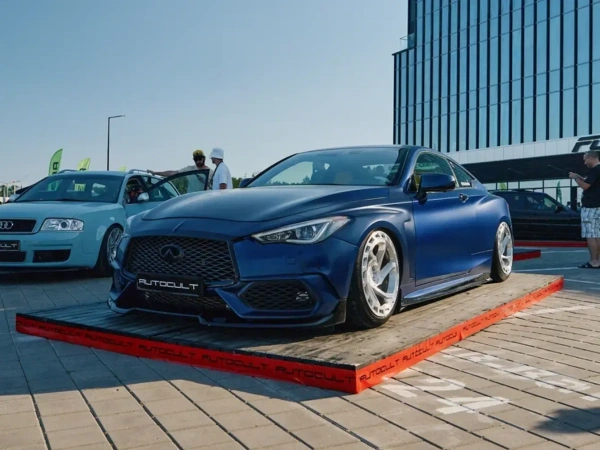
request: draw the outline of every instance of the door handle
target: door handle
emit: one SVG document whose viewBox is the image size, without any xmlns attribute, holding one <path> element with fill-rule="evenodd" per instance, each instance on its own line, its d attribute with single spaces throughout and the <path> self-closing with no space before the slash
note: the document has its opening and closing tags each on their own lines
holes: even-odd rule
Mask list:
<svg viewBox="0 0 600 450">
<path fill-rule="evenodd" d="M 467 201 L 469 197 L 466 195 L 462 193 L 460 195 L 459 193 L 459 198 L 463 203 Z"/>
</svg>

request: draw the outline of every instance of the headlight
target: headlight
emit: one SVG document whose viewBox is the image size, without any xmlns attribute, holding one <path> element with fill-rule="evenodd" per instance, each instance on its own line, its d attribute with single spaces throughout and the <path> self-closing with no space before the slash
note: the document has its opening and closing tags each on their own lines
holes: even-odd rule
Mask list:
<svg viewBox="0 0 600 450">
<path fill-rule="evenodd" d="M 343 216 L 324 218 L 295 224 L 266 232 L 255 234 L 252 237 L 263 243 L 282 243 L 305 244 L 313 244 L 324 240 L 350 221 L 350 218 Z"/>
<path fill-rule="evenodd" d="M 50 219 L 46 219 L 41 227 L 41 231 L 83 231 L 84 227 L 84 222 L 79 220 L 74 219 L 58 218 L 54 218 Z"/>
</svg>

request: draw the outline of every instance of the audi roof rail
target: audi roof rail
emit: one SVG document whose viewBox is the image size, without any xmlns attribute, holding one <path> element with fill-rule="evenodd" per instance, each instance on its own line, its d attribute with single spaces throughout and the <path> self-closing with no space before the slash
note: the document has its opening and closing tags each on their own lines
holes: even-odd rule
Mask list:
<svg viewBox="0 0 600 450">
<path fill-rule="evenodd" d="M 127 174 L 140 173 L 144 173 L 148 174 L 149 172 L 147 170 L 137 169 L 131 169 L 127 171 Z"/>
</svg>

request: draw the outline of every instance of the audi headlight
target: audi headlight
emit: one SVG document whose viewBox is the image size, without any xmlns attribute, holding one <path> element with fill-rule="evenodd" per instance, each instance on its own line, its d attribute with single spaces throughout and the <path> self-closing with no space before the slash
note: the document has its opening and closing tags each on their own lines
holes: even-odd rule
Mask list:
<svg viewBox="0 0 600 450">
<path fill-rule="evenodd" d="M 74 219 L 58 218 L 53 218 L 49 219 L 46 219 L 41 227 L 41 231 L 83 231 L 84 227 L 84 222 L 79 220 Z"/>
<path fill-rule="evenodd" d="M 281 243 L 304 244 L 312 244 L 323 241 L 349 222 L 350 218 L 343 216 L 336 216 L 299 223 L 261 233 L 255 234 L 252 237 L 262 243 Z"/>
</svg>

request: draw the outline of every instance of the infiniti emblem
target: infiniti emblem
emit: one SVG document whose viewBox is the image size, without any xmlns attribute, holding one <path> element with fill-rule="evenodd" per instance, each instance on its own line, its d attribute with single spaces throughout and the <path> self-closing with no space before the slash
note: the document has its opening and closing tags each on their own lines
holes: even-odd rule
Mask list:
<svg viewBox="0 0 600 450">
<path fill-rule="evenodd" d="M 12 221 L 0 221 L 0 230 L 7 231 L 12 229 L 14 225 Z"/>
<path fill-rule="evenodd" d="M 171 263 L 182 260 L 184 256 L 184 252 L 182 248 L 176 245 L 169 244 L 171 245 L 166 245 L 160 248 L 159 253 L 160 257 L 165 261 Z"/>
</svg>

